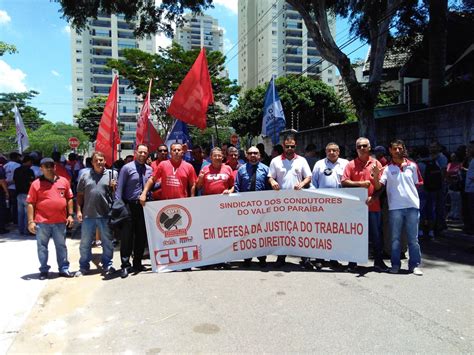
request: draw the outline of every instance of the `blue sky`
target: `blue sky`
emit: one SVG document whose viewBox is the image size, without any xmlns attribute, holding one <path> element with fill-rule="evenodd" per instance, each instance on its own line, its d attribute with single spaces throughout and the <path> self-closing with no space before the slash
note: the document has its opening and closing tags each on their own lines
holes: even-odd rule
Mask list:
<svg viewBox="0 0 474 355">
<path fill-rule="evenodd" d="M 7 54 L 0 58 L 0 92 L 17 92 L 29 90 L 37 90 L 40 94 L 32 101 L 33 105 L 46 113 L 46 119 L 55 122 L 61 121 L 72 124 L 70 38 L 69 27 L 65 20 L 60 18 L 59 5 L 48 0 L 0 0 L 0 39 L 17 47 L 19 54 Z M 215 8 L 205 12 L 218 19 L 220 27 L 224 28 L 224 51 L 227 57 L 227 64 L 231 79 L 237 79 L 238 67 L 237 46 L 230 50 L 238 41 L 237 32 L 238 21 L 237 16 L 237 0 L 214 0 Z M 343 21 L 337 20 L 336 39 L 337 43 L 342 43 L 349 38 L 347 24 Z M 350 55 L 351 58 L 364 58 L 367 48 L 365 47 Z M 343 51 L 347 53 L 360 46 L 361 42 L 357 41 Z M 160 38 L 159 43 L 164 44 L 170 41 Z"/>
</svg>

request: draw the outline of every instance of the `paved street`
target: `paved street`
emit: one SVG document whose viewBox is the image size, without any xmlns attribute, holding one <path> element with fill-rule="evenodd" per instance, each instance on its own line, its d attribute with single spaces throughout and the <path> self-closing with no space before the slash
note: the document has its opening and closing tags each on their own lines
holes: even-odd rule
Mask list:
<svg viewBox="0 0 474 355">
<path fill-rule="evenodd" d="M 389 352 L 458 353 L 472 353 L 474 348 L 473 253 L 471 240 L 442 238 L 423 247 L 425 276 L 419 277 L 407 274 L 394 275 L 373 272 L 372 268 L 363 266 L 361 275 L 333 271 L 313 272 L 302 271 L 297 264 L 298 258 L 289 258 L 292 264 L 281 270 L 270 267 L 262 272 L 257 266 L 244 270 L 239 263 L 234 263 L 233 270 L 178 272 L 164 274 L 142 273 L 123 280 L 119 276 L 105 280 L 98 272 L 81 278 L 65 279 L 56 277 L 44 282 L 38 280 L 35 239 L 19 237 L 12 233 L 0 237 L 1 279 L 3 283 L 1 298 L 2 329 L 0 351 L 12 353 L 93 352 L 167 353 L 184 352 L 247 353 L 252 352 L 385 353 Z M 78 269 L 78 240 L 68 240 L 72 271 Z M 55 253 L 50 254 L 51 271 L 56 271 Z M 119 265 L 117 250 L 114 265 Z"/>
</svg>

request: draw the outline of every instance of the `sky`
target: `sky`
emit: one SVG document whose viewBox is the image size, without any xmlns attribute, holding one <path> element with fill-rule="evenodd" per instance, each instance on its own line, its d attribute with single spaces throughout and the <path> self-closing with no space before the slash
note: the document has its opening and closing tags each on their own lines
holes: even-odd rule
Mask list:
<svg viewBox="0 0 474 355">
<path fill-rule="evenodd" d="M 0 92 L 18 92 L 30 90 L 36 90 L 40 94 L 30 103 L 46 114 L 45 118 L 50 121 L 72 123 L 71 63 L 70 42 L 70 28 L 59 12 L 59 5 L 49 0 L 0 0 L 0 40 L 16 46 L 19 53 L 13 54 L 6 54 L 0 58 Z M 237 0 L 214 0 L 215 9 L 208 9 L 205 13 L 218 19 L 219 25 L 224 31 L 224 53 L 227 58 L 226 64 L 231 79 L 238 79 L 238 62 L 237 51 L 238 35 Z M 336 40 L 337 44 L 344 43 L 350 36 L 348 32 L 348 24 L 339 18 L 336 24 Z M 350 58 L 364 58 L 368 46 L 364 47 L 350 54 Z M 357 40 L 345 49 L 344 53 L 349 53 L 363 44 Z M 160 36 L 157 41 L 159 45 L 163 46 L 170 43 L 170 39 Z"/>
</svg>

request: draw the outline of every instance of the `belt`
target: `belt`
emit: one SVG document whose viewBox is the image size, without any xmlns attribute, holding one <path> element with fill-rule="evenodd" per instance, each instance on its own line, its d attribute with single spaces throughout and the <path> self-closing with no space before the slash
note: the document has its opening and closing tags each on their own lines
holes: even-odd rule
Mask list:
<svg viewBox="0 0 474 355">
<path fill-rule="evenodd" d="M 125 202 L 129 204 L 138 204 L 136 205 L 140 204 L 140 201 L 138 200 L 126 200 Z"/>
</svg>

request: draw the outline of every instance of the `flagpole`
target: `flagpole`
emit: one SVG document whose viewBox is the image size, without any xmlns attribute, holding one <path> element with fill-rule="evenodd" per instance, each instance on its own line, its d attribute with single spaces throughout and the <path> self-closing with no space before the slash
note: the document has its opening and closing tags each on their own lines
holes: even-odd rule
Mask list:
<svg viewBox="0 0 474 355">
<path fill-rule="evenodd" d="M 274 117 L 273 124 L 273 129 L 272 144 L 276 144 L 273 142 L 276 141 L 276 121 L 275 102 L 275 88 L 274 75 L 272 75 L 272 89 L 273 101 L 272 103 L 274 115 L 272 116 Z"/>
<path fill-rule="evenodd" d="M 215 128 L 216 134 L 216 140 L 217 146 L 220 146 L 220 142 L 218 133 L 217 122 L 215 111 L 215 103 L 212 103 L 212 109 L 214 121 Z"/>
<path fill-rule="evenodd" d="M 113 78 L 112 85 L 117 77 L 117 84 L 116 91 L 117 89 L 116 96 L 116 103 L 114 107 L 115 113 L 114 111 L 113 118 L 114 120 L 117 119 L 117 129 L 119 124 L 118 109 L 119 98 L 118 96 L 119 92 L 118 71 L 114 70 L 112 70 L 113 76 Z M 111 138 L 112 144 L 112 156 L 111 160 L 112 176 L 113 174 L 115 154 L 116 145 L 115 142 L 115 129 L 112 129 L 112 140 Z"/>
<path fill-rule="evenodd" d="M 149 149 L 151 146 L 150 129 L 149 125 L 151 124 L 151 105 L 149 104 L 151 100 L 150 95 L 151 97 L 151 93 L 152 79 L 150 79 L 149 87 L 147 96 L 148 102 L 147 101 L 148 107 L 149 117 L 146 118 L 146 123 L 148 143 Z"/>
</svg>

